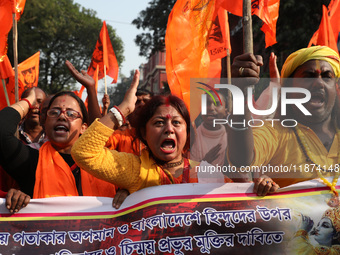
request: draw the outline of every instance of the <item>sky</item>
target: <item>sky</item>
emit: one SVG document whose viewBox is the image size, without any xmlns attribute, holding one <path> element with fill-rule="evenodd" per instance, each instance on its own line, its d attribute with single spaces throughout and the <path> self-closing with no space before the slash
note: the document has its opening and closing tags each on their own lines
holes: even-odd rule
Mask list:
<svg viewBox="0 0 340 255">
<path fill-rule="evenodd" d="M 74 2 L 79 4 L 85 8 L 95 10 L 97 13 L 96 17 L 97 17 L 104 21 L 105 20 L 107 24 L 111 26 L 116 30 L 116 34 L 120 37 L 124 44 L 124 55 L 125 59 L 119 71 L 119 75 L 122 74 L 129 77 L 131 69 L 132 70 L 138 69 L 141 64 L 147 63 L 147 58 L 138 56 L 139 48 L 134 41 L 136 35 L 142 33 L 142 29 L 137 29 L 136 26 L 131 24 L 132 20 L 138 17 L 139 13 L 146 8 L 151 0 L 102 0 L 74 0 Z M 107 84 L 111 83 L 112 79 L 108 76 Z M 104 83 L 103 80 L 98 84 L 104 86 L 100 83 Z M 93 47 L 94 50 L 95 45 Z"/>
</svg>

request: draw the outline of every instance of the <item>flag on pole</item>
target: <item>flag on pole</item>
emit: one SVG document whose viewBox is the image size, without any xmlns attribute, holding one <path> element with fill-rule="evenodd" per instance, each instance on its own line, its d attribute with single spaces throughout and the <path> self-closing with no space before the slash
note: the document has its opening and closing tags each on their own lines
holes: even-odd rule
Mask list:
<svg viewBox="0 0 340 255">
<path fill-rule="evenodd" d="M 252 3 L 252 14 L 257 16 L 263 21 L 263 25 L 261 29 L 265 34 L 266 48 L 276 43 L 276 25 L 279 14 L 279 10 L 280 0 L 253 0 Z M 216 9 L 223 8 L 228 11 L 237 16 L 243 16 L 243 0 L 216 0 Z"/>
<path fill-rule="evenodd" d="M 169 16 L 168 21 L 165 39 L 166 51 L 166 62 L 167 78 L 171 93 L 183 99 L 190 112 L 190 78 L 207 77 L 209 69 L 210 59 L 207 47 L 209 36 L 209 32 L 213 22 L 214 15 L 215 1 L 203 0 L 177 0 Z"/>
<path fill-rule="evenodd" d="M 40 52 L 38 52 L 33 55 L 18 65 L 18 77 L 19 95 L 21 95 L 23 91 L 29 88 L 33 87 L 37 87 L 38 83 L 39 75 L 39 68 Z M 15 84 L 14 77 L 11 77 L 7 85 L 7 90 L 10 101 L 11 104 L 15 103 Z"/>
<path fill-rule="evenodd" d="M 337 45 L 339 41 L 340 23 L 339 24 L 340 14 L 340 6 L 338 0 L 332 0 L 327 8 L 323 6 L 323 16 L 318 30 L 314 34 L 309 42 L 308 47 L 312 45 L 326 45 L 338 52 L 339 51 Z"/>
<path fill-rule="evenodd" d="M 22 13 L 23 13 L 26 1 L 27 0 L 15 0 L 16 3 L 15 6 L 16 19 L 18 22 L 21 17 Z"/>
<path fill-rule="evenodd" d="M 9 60 L 7 55 L 4 55 L 3 57 L 3 61 L 0 62 L 0 79 L 6 79 L 10 77 L 14 77 L 14 71 L 12 66 Z"/>
<path fill-rule="evenodd" d="M 0 62 L 2 62 L 7 56 L 7 52 L 8 46 L 7 40 L 8 34 L 12 27 L 13 21 L 12 13 L 14 4 L 14 0 L 3 0 L 1 1 L 0 2 L 0 50 Z"/>
<path fill-rule="evenodd" d="M 119 69 L 117 60 L 110 40 L 106 24 L 106 22 L 104 21 L 99 37 L 97 41 L 95 49 L 93 53 L 90 65 L 87 72 L 90 76 L 94 77 L 98 65 L 99 67 L 99 73 L 98 80 L 104 78 L 104 65 L 106 69 L 106 74 L 113 79 L 113 83 L 117 83 L 118 75 L 118 69 Z"/>
</svg>

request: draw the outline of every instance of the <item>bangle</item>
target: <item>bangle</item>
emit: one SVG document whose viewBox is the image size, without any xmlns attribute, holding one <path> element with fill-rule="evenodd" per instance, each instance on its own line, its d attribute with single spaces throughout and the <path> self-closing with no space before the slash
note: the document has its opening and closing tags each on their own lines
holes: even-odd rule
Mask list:
<svg viewBox="0 0 340 255">
<path fill-rule="evenodd" d="M 117 106 L 113 106 L 120 114 L 121 115 L 123 120 L 123 124 L 127 123 L 126 122 L 126 121 L 125 117 Z"/>
<path fill-rule="evenodd" d="M 25 111 L 23 107 L 18 103 L 17 105 L 22 109 L 23 115 L 24 117 L 25 115 Z"/>
<path fill-rule="evenodd" d="M 118 123 L 118 125 L 119 127 L 123 125 L 123 118 L 120 112 L 114 107 L 113 106 L 110 110 L 111 114 L 112 112 L 113 114 L 116 119 Z"/>
<path fill-rule="evenodd" d="M 30 102 L 27 98 L 24 98 L 20 100 L 25 101 L 28 103 L 29 107 L 30 110 L 32 107 L 32 106 Z"/>
</svg>

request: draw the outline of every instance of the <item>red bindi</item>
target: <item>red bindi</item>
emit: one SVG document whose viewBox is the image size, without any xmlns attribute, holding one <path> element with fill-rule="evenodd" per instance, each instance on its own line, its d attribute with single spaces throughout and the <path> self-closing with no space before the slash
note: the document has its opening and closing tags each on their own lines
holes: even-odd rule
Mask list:
<svg viewBox="0 0 340 255">
<path fill-rule="evenodd" d="M 167 114 L 166 117 L 167 119 L 171 119 L 173 117 L 169 114 Z"/>
</svg>

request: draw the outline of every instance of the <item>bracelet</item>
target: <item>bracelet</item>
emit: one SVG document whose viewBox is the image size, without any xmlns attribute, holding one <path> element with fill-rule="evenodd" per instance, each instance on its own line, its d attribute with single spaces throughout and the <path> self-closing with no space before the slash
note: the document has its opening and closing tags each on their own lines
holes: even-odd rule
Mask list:
<svg viewBox="0 0 340 255">
<path fill-rule="evenodd" d="M 113 106 L 120 114 L 121 115 L 123 120 L 123 124 L 127 123 L 126 122 L 126 121 L 125 117 L 117 106 Z"/>
<path fill-rule="evenodd" d="M 32 109 L 32 105 L 31 104 L 27 98 L 22 98 L 21 101 L 26 101 L 28 103 L 29 107 L 29 109 Z"/>
<path fill-rule="evenodd" d="M 227 124 L 232 130 L 239 131 L 243 131 L 248 129 L 248 125 L 247 127 L 239 128 L 234 127 L 230 125 L 229 120 L 229 118 L 231 114 L 228 114 L 227 119 L 226 117 L 227 123 Z M 254 121 L 252 117 L 251 117 L 253 122 L 254 124 Z"/>
<path fill-rule="evenodd" d="M 116 119 L 118 123 L 118 125 L 119 127 L 123 125 L 123 117 L 119 111 L 114 107 L 113 106 L 110 110 L 111 114 L 112 112 L 113 114 Z"/>
<path fill-rule="evenodd" d="M 25 115 L 25 111 L 23 107 L 18 103 L 17 105 L 22 109 L 23 115 L 24 117 Z"/>
</svg>

